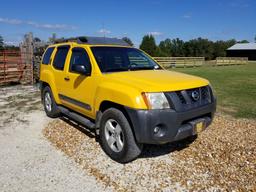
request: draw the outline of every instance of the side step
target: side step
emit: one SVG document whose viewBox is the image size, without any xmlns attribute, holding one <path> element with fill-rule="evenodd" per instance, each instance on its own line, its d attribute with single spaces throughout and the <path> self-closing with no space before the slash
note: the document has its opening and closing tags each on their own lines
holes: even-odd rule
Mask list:
<svg viewBox="0 0 256 192">
<path fill-rule="evenodd" d="M 66 108 L 62 106 L 58 106 L 59 110 L 65 115 L 67 116 L 71 119 L 78 122 L 83 125 L 90 129 L 95 129 L 95 123 L 94 123 L 90 120 L 83 116 L 77 113 L 73 112 Z"/>
</svg>

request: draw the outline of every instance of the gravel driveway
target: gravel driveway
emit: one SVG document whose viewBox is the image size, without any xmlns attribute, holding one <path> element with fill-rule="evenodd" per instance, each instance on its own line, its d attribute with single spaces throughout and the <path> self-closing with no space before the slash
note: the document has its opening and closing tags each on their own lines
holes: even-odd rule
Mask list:
<svg viewBox="0 0 256 192">
<path fill-rule="evenodd" d="M 42 109 L 38 89 L 30 86 L 13 86 L 15 87 L 0 88 L 0 174 L 0 191 L 8 191 L 12 192 L 17 191 L 61 191 L 82 191 L 86 188 L 86 191 L 112 191 L 111 187 L 107 187 L 97 181 L 94 177 L 89 175 L 78 166 L 75 162 L 60 151 L 53 147 L 50 142 L 45 139 L 42 133 L 43 128 L 52 120 L 46 117 Z"/>
<path fill-rule="evenodd" d="M 40 103 L 38 90 L 30 87 L 18 87 L 18 91 L 13 88 L 1 89 L 0 102 L 1 107 L 0 112 L 1 116 L 0 133 L 0 188 L 4 191 L 120 191 L 238 191 L 256 191 L 256 120 L 237 119 L 218 113 L 212 126 L 206 131 L 199 135 L 195 141 L 189 140 L 158 146 L 146 145 L 141 157 L 125 166 L 114 162 L 104 154 L 99 145 L 94 133 L 65 118 L 51 120 L 44 115 Z"/>
</svg>

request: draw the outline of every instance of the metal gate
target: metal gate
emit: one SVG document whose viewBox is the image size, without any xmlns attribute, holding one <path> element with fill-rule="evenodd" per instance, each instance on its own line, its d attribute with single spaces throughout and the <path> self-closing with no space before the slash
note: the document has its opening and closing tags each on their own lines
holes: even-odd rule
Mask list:
<svg viewBox="0 0 256 192">
<path fill-rule="evenodd" d="M 31 54 L 23 53 L 19 50 L 0 50 L 0 85 L 4 85 L 12 83 L 22 83 L 24 84 L 33 83 L 33 57 Z"/>
</svg>

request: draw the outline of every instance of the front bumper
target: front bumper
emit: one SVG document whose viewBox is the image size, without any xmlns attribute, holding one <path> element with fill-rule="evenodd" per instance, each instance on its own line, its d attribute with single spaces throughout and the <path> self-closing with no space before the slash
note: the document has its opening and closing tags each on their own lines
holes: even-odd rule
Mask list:
<svg viewBox="0 0 256 192">
<path fill-rule="evenodd" d="M 173 109 L 153 110 L 140 110 L 132 109 L 127 107 L 126 110 L 129 116 L 137 142 L 141 143 L 150 144 L 162 144 L 183 139 L 190 136 L 197 134 L 195 130 L 195 124 L 202 121 L 205 123 L 204 128 L 208 127 L 211 123 L 216 109 L 216 102 L 214 99 L 214 102 L 204 106 L 198 108 L 183 112 L 177 112 Z M 160 131 L 158 133 L 154 133 L 154 129 L 158 126 Z"/>
</svg>

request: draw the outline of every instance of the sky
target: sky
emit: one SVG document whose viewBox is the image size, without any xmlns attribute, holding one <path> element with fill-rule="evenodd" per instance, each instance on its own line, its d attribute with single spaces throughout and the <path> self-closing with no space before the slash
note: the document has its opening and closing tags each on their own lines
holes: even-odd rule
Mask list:
<svg viewBox="0 0 256 192">
<path fill-rule="evenodd" d="M 106 0 L 102 1 L 96 0 L 76 0 L 72 1 L 48 0 L 21 0 L 14 0 L 8 1 L 6 0 L 1 2 L 0 21 L 0 34 L 4 39 L 6 43 L 13 44 L 18 44 L 22 39 L 25 33 L 33 32 L 34 36 L 38 37 L 43 40 L 47 40 L 52 33 L 56 33 L 58 37 L 93 36 L 122 37 L 126 36 L 130 38 L 137 47 L 140 44 L 143 36 L 147 34 L 151 34 L 155 36 L 157 42 L 169 38 L 179 38 L 184 40 L 188 40 L 199 37 L 207 38 L 214 41 L 219 40 L 225 40 L 234 38 L 238 40 L 246 39 L 252 42 L 256 34 L 256 0 Z"/>
</svg>

